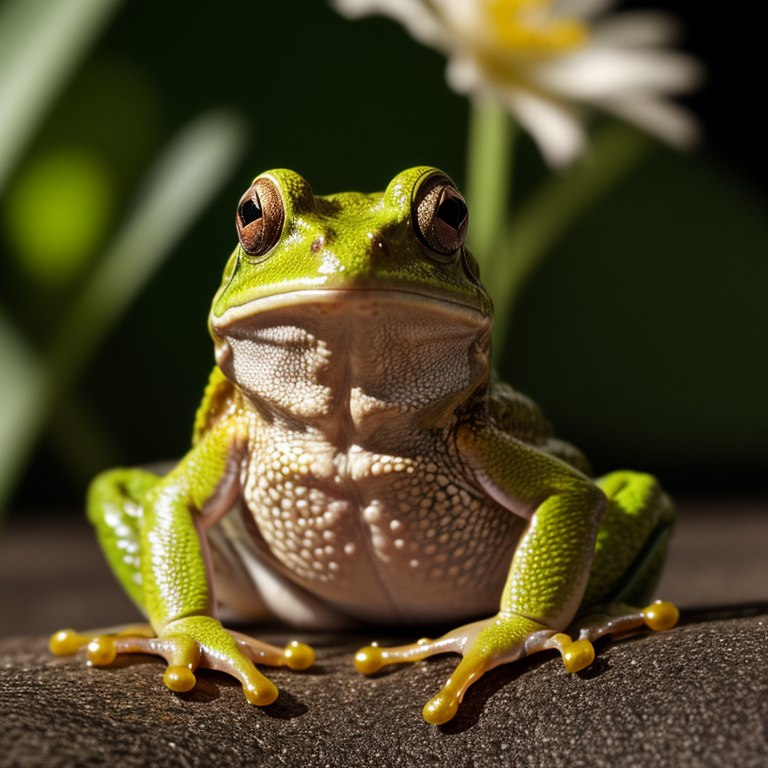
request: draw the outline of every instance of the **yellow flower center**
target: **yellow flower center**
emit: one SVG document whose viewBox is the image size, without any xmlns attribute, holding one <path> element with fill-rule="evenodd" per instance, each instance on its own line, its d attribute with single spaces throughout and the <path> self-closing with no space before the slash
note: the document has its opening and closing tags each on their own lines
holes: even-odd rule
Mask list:
<svg viewBox="0 0 768 768">
<path fill-rule="evenodd" d="M 552 18 L 550 14 L 551 0 L 485 0 L 490 25 L 499 43 L 511 52 L 533 55 L 545 55 L 565 53 L 581 46 L 586 42 L 588 35 L 587 26 L 579 20 L 562 18 Z"/>
</svg>

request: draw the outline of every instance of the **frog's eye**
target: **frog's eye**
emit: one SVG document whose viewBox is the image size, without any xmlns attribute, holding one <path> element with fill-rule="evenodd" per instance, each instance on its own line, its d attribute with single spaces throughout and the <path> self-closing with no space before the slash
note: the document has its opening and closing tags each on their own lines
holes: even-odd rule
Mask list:
<svg viewBox="0 0 768 768">
<path fill-rule="evenodd" d="M 277 242 L 281 234 L 285 215 L 283 202 L 279 190 L 273 182 L 266 178 L 261 178 L 256 180 L 240 200 L 237 208 L 236 223 L 239 241 L 245 252 L 252 256 L 260 256 L 266 254 Z"/>
<path fill-rule="evenodd" d="M 434 252 L 442 256 L 450 256 L 460 249 L 464 242 L 468 223 L 468 209 L 465 201 L 452 182 L 443 174 L 436 174 L 424 182 L 418 189 L 412 205 L 412 217 L 416 234 L 423 243 Z"/>
</svg>

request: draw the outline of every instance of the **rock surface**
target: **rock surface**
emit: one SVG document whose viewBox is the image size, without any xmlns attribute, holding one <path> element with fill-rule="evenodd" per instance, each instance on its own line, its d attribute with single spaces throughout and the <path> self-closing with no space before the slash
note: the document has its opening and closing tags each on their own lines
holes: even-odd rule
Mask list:
<svg viewBox="0 0 768 768">
<path fill-rule="evenodd" d="M 16 638 L 0 642 L 0 766 L 211 766 L 451 766 L 733 766 L 768 766 L 768 605 L 728 613 L 684 616 L 682 625 L 665 634 L 643 634 L 601 646 L 594 666 L 577 675 L 566 675 L 558 658 L 545 654 L 490 672 L 471 689 L 455 720 L 437 729 L 422 721 L 419 709 L 450 673 L 456 658 L 446 656 L 366 680 L 352 670 L 352 651 L 371 636 L 309 636 L 318 651 L 318 665 L 308 672 L 268 671 L 282 692 L 276 703 L 261 710 L 247 704 L 237 683 L 218 673 L 201 672 L 196 690 L 177 696 L 161 685 L 162 662 L 148 657 L 133 657 L 107 669 L 86 669 L 82 659 L 52 659 L 42 638 Z M 271 632 L 264 638 L 282 644 L 289 636 Z"/>
<path fill-rule="evenodd" d="M 83 628 L 136 620 L 135 610 L 109 574 L 87 525 L 77 520 L 13 521 L 0 535 L 0 768 L 44 768 L 60 766 L 256 766 L 337 767 L 440 766 L 446 768 L 510 766 L 650 766 L 654 768 L 737 765 L 744 768 L 768 766 L 768 562 L 768 503 L 743 506 L 733 503 L 683 509 L 659 594 L 687 606 L 722 606 L 684 612 L 681 625 L 665 634 L 644 634 L 599 645 L 596 663 L 579 675 L 567 675 L 552 653 L 493 670 L 471 689 L 453 722 L 436 729 L 422 721 L 420 709 L 452 671 L 457 657 L 445 656 L 368 679 L 353 672 L 350 659 L 355 649 L 373 639 L 395 643 L 423 635 L 423 629 L 388 638 L 382 630 L 354 635 L 302 635 L 318 652 L 318 665 L 305 673 L 265 670 L 282 691 L 276 704 L 260 710 L 247 704 L 236 681 L 216 673 L 201 671 L 196 690 L 184 695 L 171 694 L 161 682 L 163 663 L 148 657 L 133 657 L 107 669 L 86 669 L 83 659 L 56 659 L 47 653 L 45 633 L 64 626 Z M 281 645 L 293 636 L 255 629 L 254 634 Z"/>
</svg>

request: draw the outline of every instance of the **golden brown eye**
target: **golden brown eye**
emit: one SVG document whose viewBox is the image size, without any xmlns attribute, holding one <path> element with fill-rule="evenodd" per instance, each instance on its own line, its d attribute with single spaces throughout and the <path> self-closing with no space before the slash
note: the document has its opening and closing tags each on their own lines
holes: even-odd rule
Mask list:
<svg viewBox="0 0 768 768">
<path fill-rule="evenodd" d="M 237 210 L 236 223 L 239 241 L 243 249 L 251 256 L 260 256 L 266 254 L 277 242 L 281 234 L 285 215 L 283 202 L 279 190 L 273 182 L 264 177 L 256 180 L 240 200 Z"/>
<path fill-rule="evenodd" d="M 426 180 L 419 188 L 412 205 L 412 217 L 416 233 L 420 240 L 434 252 L 443 256 L 450 256 L 462 247 L 465 239 L 468 221 L 468 210 L 465 201 L 450 179 L 441 174 L 436 174 Z"/>
</svg>

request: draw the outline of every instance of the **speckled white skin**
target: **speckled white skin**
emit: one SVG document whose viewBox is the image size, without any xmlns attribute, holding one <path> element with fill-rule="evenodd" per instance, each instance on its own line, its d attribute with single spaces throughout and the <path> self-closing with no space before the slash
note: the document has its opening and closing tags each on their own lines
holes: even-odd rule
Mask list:
<svg viewBox="0 0 768 768">
<path fill-rule="evenodd" d="M 486 380 L 489 322 L 476 310 L 394 291 L 297 292 L 255 312 L 251 306 L 237 318 L 225 317 L 226 343 L 218 348 L 218 364 L 237 382 L 253 406 L 248 459 L 242 470 L 245 527 L 250 535 L 228 547 L 213 538 L 214 557 L 228 559 L 227 568 L 216 568 L 218 600 L 254 617 L 265 611 L 293 624 L 332 624 L 352 620 L 403 623 L 456 620 L 496 609 L 510 561 L 525 522 L 493 502 L 467 477 L 451 439 L 458 408 Z M 259 588 L 261 565 L 281 576 L 282 599 L 275 599 L 274 584 Z M 243 574 L 259 595 L 243 600 Z"/>
</svg>

